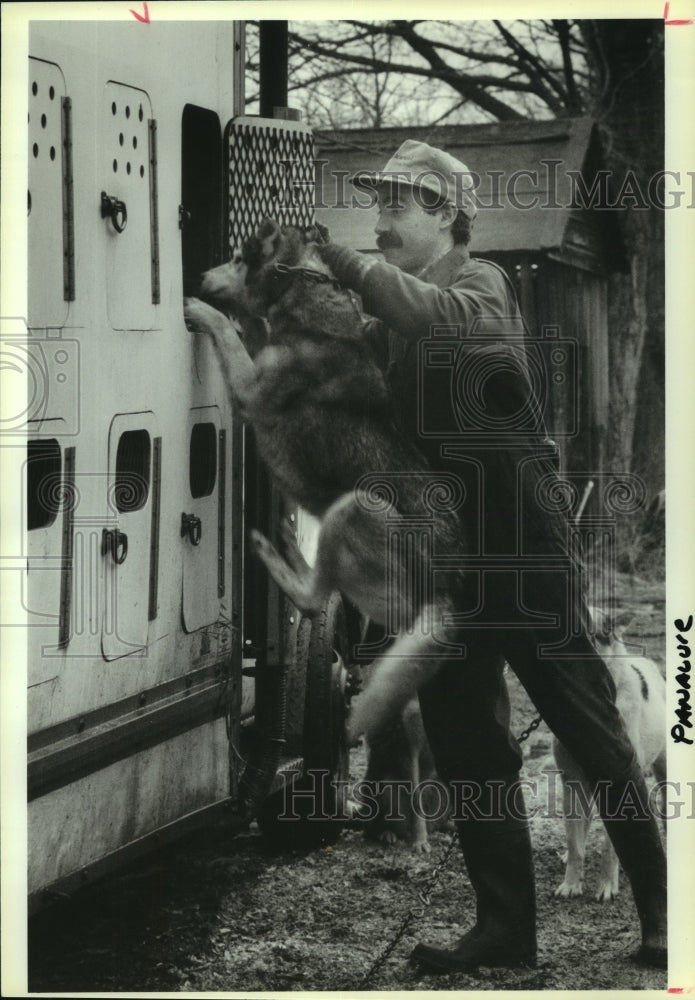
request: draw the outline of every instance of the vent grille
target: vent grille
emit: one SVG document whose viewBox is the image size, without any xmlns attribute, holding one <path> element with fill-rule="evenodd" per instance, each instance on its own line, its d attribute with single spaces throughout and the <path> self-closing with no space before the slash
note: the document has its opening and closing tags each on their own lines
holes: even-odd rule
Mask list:
<svg viewBox="0 0 695 1000">
<path fill-rule="evenodd" d="M 226 137 L 229 173 L 228 246 L 230 251 L 239 246 L 255 232 L 264 218 L 271 217 L 282 225 L 308 226 L 314 223 L 314 139 L 309 127 L 294 123 L 244 118 L 228 123 Z"/>
</svg>

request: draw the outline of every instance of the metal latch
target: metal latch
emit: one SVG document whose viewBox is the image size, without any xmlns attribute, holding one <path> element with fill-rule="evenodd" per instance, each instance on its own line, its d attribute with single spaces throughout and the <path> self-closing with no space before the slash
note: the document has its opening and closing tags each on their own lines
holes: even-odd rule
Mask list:
<svg viewBox="0 0 695 1000">
<path fill-rule="evenodd" d="M 101 218 L 111 218 L 113 226 L 117 233 L 121 233 L 125 230 L 127 223 L 127 208 L 125 202 L 102 191 L 101 194 Z"/>
<path fill-rule="evenodd" d="M 104 528 L 102 534 L 101 554 L 104 556 L 110 551 L 114 562 L 118 565 L 122 564 L 126 559 L 128 551 L 128 536 L 117 528 L 112 530 Z"/>
<path fill-rule="evenodd" d="M 196 546 L 200 544 L 202 533 L 202 523 L 200 518 L 192 514 L 182 513 L 181 520 L 181 537 L 188 535 L 192 545 Z"/>
</svg>

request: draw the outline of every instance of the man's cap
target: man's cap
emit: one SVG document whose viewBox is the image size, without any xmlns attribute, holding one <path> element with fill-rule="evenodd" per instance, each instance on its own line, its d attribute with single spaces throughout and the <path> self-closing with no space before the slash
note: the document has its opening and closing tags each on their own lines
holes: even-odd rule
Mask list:
<svg viewBox="0 0 695 1000">
<path fill-rule="evenodd" d="M 474 184 L 472 175 L 463 163 L 445 151 L 416 140 L 405 140 L 380 172 L 360 171 L 351 179 L 356 186 L 376 187 L 384 183 L 405 184 L 415 189 L 423 189 L 422 200 L 423 207 L 433 207 L 438 199 L 451 203 L 471 220 L 477 215 L 477 209 L 473 199 Z"/>
</svg>

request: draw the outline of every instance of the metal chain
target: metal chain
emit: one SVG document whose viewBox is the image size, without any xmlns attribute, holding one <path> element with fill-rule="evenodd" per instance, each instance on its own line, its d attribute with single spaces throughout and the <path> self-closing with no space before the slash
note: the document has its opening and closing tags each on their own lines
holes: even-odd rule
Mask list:
<svg viewBox="0 0 695 1000">
<path fill-rule="evenodd" d="M 446 868 L 458 841 L 458 835 L 454 832 L 445 848 L 439 861 L 433 868 L 429 875 L 424 888 L 417 893 L 422 905 L 418 907 L 411 907 L 404 916 L 392 939 L 382 950 L 354 989 L 363 991 L 375 973 L 391 954 L 403 937 L 414 920 L 421 919 L 424 915 L 427 907 L 431 905 L 431 896 L 441 874 Z M 524 743 L 539 726 L 543 720 L 539 715 L 517 736 L 517 743 Z"/>
<path fill-rule="evenodd" d="M 538 715 L 517 738 L 517 742 L 521 743 L 528 739 L 532 732 L 538 729 L 542 721 L 542 717 Z"/>
<path fill-rule="evenodd" d="M 445 869 L 457 843 L 457 836 L 454 832 L 438 864 L 434 866 L 423 889 L 417 893 L 423 905 L 419 907 L 411 907 L 402 919 L 397 931 L 391 940 L 376 958 L 357 986 L 356 990 L 363 990 L 376 971 L 389 956 L 403 937 L 413 921 L 423 917 L 426 909 L 431 903 L 431 894 L 440 876 L 441 872 Z"/>
</svg>

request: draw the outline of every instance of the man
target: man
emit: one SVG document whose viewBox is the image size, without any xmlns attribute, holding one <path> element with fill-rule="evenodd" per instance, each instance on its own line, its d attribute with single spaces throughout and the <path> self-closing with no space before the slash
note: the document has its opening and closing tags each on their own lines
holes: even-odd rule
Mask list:
<svg viewBox="0 0 695 1000">
<path fill-rule="evenodd" d="M 502 674 L 506 658 L 547 723 L 599 790 L 599 810 L 633 890 L 643 938 L 635 959 L 643 964 L 666 967 L 666 873 L 664 852 L 635 754 L 615 705 L 613 680 L 588 637 L 579 568 L 568 550 L 567 524 L 547 493 L 554 480 L 553 453 L 545 434 L 519 335 L 523 328 L 513 288 L 499 267 L 470 258 L 467 247 L 475 211 L 467 167 L 442 150 L 411 140 L 405 141 L 380 174 L 359 174 L 355 181 L 376 191 L 379 206 L 378 241 L 384 261 L 329 244 L 321 252 L 340 282 L 360 294 L 365 312 L 376 319 L 364 327 L 386 367 L 396 413 L 404 433 L 426 454 L 434 471 L 455 472 L 462 482 L 465 501 L 459 512 L 474 570 L 466 574 L 457 620 L 466 650 L 464 660 L 445 659 L 436 677 L 419 691 L 422 713 L 439 772 L 453 787 L 457 829 L 477 903 L 476 925 L 450 950 L 418 944 L 412 958 L 431 971 L 466 971 L 483 964 L 512 967 L 536 962 L 534 876 L 529 831 L 517 784 L 522 757 L 509 728 L 509 703 Z M 423 350 L 426 344 L 444 345 L 438 365 L 428 370 Z"/>
</svg>

